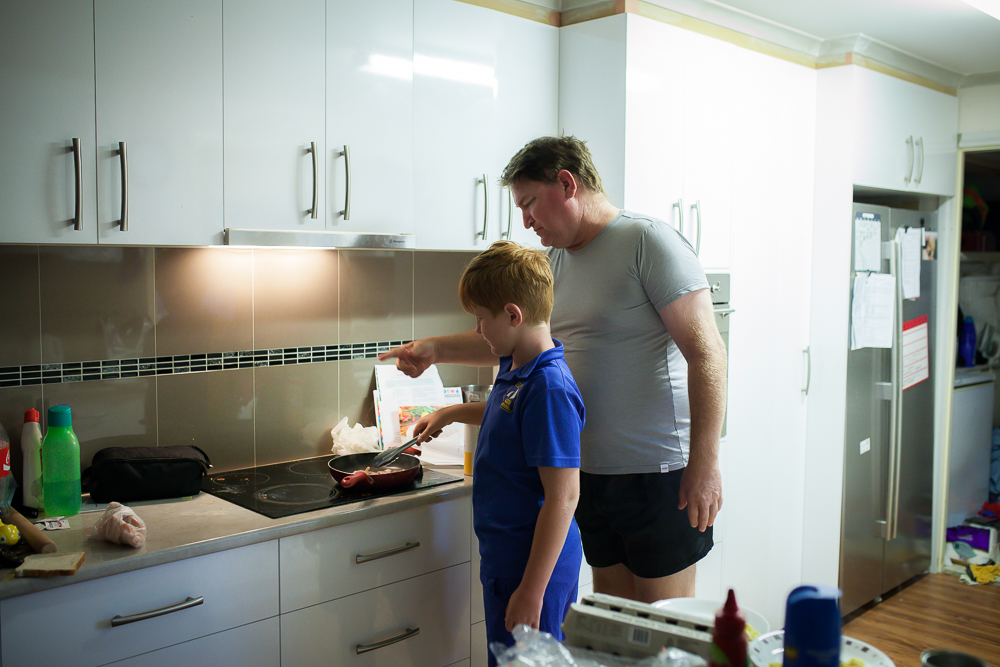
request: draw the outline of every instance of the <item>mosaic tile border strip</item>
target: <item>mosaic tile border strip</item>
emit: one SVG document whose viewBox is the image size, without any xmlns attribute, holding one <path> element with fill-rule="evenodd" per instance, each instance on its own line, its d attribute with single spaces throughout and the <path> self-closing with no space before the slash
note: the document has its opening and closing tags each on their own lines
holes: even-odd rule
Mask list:
<svg viewBox="0 0 1000 667">
<path fill-rule="evenodd" d="M 0 388 L 180 374 L 261 367 L 334 362 L 346 360 L 375 358 L 379 354 L 410 341 L 382 341 L 335 345 L 279 348 L 167 356 L 26 365 L 0 368 Z"/>
</svg>

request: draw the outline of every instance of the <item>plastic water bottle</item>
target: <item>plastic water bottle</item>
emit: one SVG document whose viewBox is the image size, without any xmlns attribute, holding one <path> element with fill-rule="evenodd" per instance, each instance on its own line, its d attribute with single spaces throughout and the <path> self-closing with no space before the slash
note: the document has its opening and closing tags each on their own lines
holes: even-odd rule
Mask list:
<svg viewBox="0 0 1000 667">
<path fill-rule="evenodd" d="M 71 411 L 69 405 L 59 405 L 48 408 L 48 426 L 42 446 L 43 492 L 46 515 L 51 516 L 72 516 L 78 514 L 81 508 L 80 444 L 72 428 Z"/>
<path fill-rule="evenodd" d="M 960 333 L 959 344 L 959 350 L 961 358 L 965 367 L 971 367 L 975 365 L 976 345 L 976 333 L 972 316 L 966 316 Z"/>
<path fill-rule="evenodd" d="M 43 499 L 41 460 L 42 435 L 39 422 L 40 416 L 37 410 L 31 408 L 25 412 L 21 435 L 22 469 L 22 486 L 23 506 L 38 510 L 43 506 Z"/>
</svg>

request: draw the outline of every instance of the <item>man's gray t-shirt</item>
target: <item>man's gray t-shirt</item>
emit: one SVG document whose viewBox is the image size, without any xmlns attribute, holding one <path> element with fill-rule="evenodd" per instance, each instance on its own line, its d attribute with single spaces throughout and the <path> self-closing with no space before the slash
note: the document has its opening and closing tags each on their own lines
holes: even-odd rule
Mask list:
<svg viewBox="0 0 1000 667">
<path fill-rule="evenodd" d="M 582 471 L 594 474 L 620 474 L 662 472 L 684 468 L 688 459 L 690 432 L 690 409 L 688 397 L 687 362 L 666 330 L 658 311 L 682 296 L 709 286 L 697 256 L 686 239 L 664 221 L 623 210 L 594 240 L 576 252 L 552 248 L 549 252 L 555 283 L 555 299 L 551 322 L 552 336 L 564 343 L 566 360 L 581 391 L 588 417 L 581 439 Z"/>
</svg>

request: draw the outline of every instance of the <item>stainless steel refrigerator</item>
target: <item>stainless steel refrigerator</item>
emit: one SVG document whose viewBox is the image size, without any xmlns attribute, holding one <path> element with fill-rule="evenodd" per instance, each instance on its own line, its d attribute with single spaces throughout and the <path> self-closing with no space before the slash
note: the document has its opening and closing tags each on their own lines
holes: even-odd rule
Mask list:
<svg viewBox="0 0 1000 667">
<path fill-rule="evenodd" d="M 881 223 L 880 272 L 896 276 L 891 348 L 863 347 L 848 352 L 844 484 L 840 565 L 841 609 L 844 616 L 928 569 L 930 563 L 934 412 L 933 352 L 935 260 L 920 259 L 920 295 L 916 300 L 902 299 L 900 245 L 895 239 L 899 227 L 937 229 L 934 214 L 874 206 L 855 204 L 852 219 L 856 238 L 859 214 L 869 221 L 877 220 Z M 926 317 L 928 378 L 904 390 L 903 330 Z M 852 304 L 855 296 L 855 247 L 852 251 L 851 274 Z"/>
</svg>

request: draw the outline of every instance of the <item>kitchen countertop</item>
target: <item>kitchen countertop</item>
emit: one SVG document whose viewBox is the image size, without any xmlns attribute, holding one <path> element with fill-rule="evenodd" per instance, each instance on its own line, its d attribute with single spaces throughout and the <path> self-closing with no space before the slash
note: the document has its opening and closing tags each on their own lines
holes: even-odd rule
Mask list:
<svg viewBox="0 0 1000 667">
<path fill-rule="evenodd" d="M 13 569 L 0 569 L 0 600 L 57 587 L 128 572 L 135 570 L 389 514 L 415 507 L 471 496 L 473 478 L 465 477 L 464 482 L 443 485 L 280 518 L 272 519 L 204 492 L 189 498 L 141 502 L 129 505 L 147 525 L 147 543 L 139 549 L 111 543 L 96 535 L 93 528 L 103 513 L 103 508 L 87 511 L 69 518 L 71 528 L 44 532 L 56 543 L 59 552 L 85 551 L 85 560 L 75 575 L 44 578 L 15 578 Z M 462 476 L 461 468 L 443 468 L 442 472 Z"/>
</svg>

